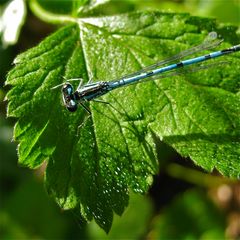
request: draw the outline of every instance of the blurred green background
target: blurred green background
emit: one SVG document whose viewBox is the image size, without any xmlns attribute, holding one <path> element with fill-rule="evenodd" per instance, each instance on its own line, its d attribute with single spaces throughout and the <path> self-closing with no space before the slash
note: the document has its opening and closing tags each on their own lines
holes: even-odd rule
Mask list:
<svg viewBox="0 0 240 240">
<path fill-rule="evenodd" d="M 0 239 L 131 239 L 240 239 L 240 183 L 221 178 L 216 172 L 211 175 L 201 173 L 191 162 L 181 158 L 178 154 L 164 144 L 160 143 L 161 158 L 165 161 L 165 166 L 161 168 L 159 175 L 155 176 L 153 185 L 146 196 L 131 194 L 129 207 L 122 217 L 115 216 L 113 226 L 108 236 L 93 222 L 89 224 L 81 223 L 77 213 L 62 211 L 47 194 L 44 188 L 43 177 L 44 167 L 34 171 L 19 167 L 17 161 L 16 143 L 12 142 L 14 119 L 6 119 L 6 103 L 3 99 L 9 87 L 3 87 L 7 72 L 12 67 L 12 63 L 17 54 L 37 44 L 46 36 L 55 31 L 56 27 L 41 21 L 27 8 L 26 20 L 20 33 L 17 43 L 11 46 L 0 45 L 0 137 Z M 113 0 L 110 4 L 104 5 L 98 10 L 98 14 L 111 14 L 139 10 L 157 10 L 165 11 L 188 12 L 194 15 L 217 18 L 220 22 L 240 25 L 240 0 L 164 0 Z M 70 9 L 65 1 L 56 1 L 40 0 L 41 4 L 54 12 L 66 13 Z M 4 8 L 8 2 L 1 0 L 0 5 L 0 18 Z M 66 4 L 63 10 L 62 4 Z M 94 10 L 91 14 L 97 14 Z"/>
</svg>

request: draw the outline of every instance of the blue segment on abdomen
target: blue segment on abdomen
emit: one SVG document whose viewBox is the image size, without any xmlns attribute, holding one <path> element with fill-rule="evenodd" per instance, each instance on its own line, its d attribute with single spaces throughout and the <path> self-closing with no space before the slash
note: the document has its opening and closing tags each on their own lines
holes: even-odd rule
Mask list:
<svg viewBox="0 0 240 240">
<path fill-rule="evenodd" d="M 202 62 L 209 59 L 218 57 L 224 54 L 223 53 L 222 51 L 218 51 L 207 55 L 198 57 L 186 60 L 184 60 L 178 63 L 169 65 L 170 66 L 163 67 L 156 69 L 155 69 L 150 72 L 141 73 L 141 74 L 127 78 L 123 78 L 117 81 L 115 81 L 109 84 L 110 91 L 112 89 L 114 89 L 124 85 L 128 85 L 132 83 L 140 81 L 142 79 L 155 75 L 170 71 L 178 68 L 197 63 Z"/>
</svg>

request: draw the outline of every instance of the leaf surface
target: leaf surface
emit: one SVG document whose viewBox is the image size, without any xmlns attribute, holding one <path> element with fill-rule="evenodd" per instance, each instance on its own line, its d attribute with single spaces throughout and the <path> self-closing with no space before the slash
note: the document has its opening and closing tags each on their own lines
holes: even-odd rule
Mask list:
<svg viewBox="0 0 240 240">
<path fill-rule="evenodd" d="M 116 16 L 79 19 L 78 23 L 64 27 L 44 40 L 37 46 L 18 56 L 15 61 L 16 65 L 9 73 L 7 83 L 13 86 L 7 96 L 9 101 L 8 116 L 19 118 L 14 130 L 14 137 L 19 143 L 18 151 L 20 164 L 37 169 L 46 159 L 47 165 L 45 181 L 49 194 L 54 197 L 61 207 L 65 209 L 79 208 L 83 217 L 87 220 L 94 218 L 99 225 L 107 231 L 110 229 L 114 212 L 121 215 L 128 203 L 128 189 L 141 193 L 146 192 L 152 181 L 152 175 L 158 172 L 158 160 L 156 152 L 156 138 L 159 138 L 170 145 L 183 156 L 189 157 L 198 165 L 209 171 L 215 168 L 226 176 L 238 177 L 240 170 L 239 159 L 240 153 L 239 142 L 240 116 L 239 93 L 239 54 L 226 57 L 232 64 L 226 64 L 196 73 L 171 77 L 118 89 L 104 96 L 103 100 L 112 103 L 109 105 L 90 102 L 91 116 L 87 119 L 87 114 L 81 107 L 74 113 L 70 113 L 63 107 L 60 89 L 51 90 L 51 88 L 65 81 L 65 78 L 83 78 L 86 84 L 91 78 L 95 81 L 104 80 L 108 81 L 132 72 L 202 42 L 208 33 L 213 29 L 223 34 L 227 31 L 232 37 L 228 40 L 233 44 L 238 40 L 235 27 L 221 27 L 212 20 L 202 18 L 192 17 L 187 14 L 174 14 L 154 12 L 140 12 Z M 226 41 L 222 47 L 230 46 Z M 76 89 L 78 83 L 72 82 Z"/>
</svg>

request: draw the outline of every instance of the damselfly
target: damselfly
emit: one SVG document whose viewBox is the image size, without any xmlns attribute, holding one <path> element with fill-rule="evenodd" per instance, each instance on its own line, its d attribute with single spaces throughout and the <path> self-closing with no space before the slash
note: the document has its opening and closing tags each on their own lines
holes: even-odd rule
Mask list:
<svg viewBox="0 0 240 240">
<path fill-rule="evenodd" d="M 218 40 L 216 32 L 211 32 L 203 43 L 199 45 L 182 52 L 174 56 L 144 68 L 136 72 L 111 81 L 102 81 L 92 82 L 82 85 L 82 79 L 77 78 L 75 79 L 68 79 L 66 82 L 55 87 L 54 88 L 62 86 L 62 95 L 64 104 L 68 110 L 72 112 L 76 111 L 79 104 L 90 114 L 90 111 L 85 104 L 86 102 L 91 101 L 104 102 L 96 98 L 102 96 L 111 91 L 120 87 L 142 82 L 159 79 L 163 77 L 176 75 L 182 73 L 177 70 L 186 66 L 192 65 L 222 56 L 236 52 L 240 50 L 240 44 L 229 48 L 218 51 L 213 52 L 209 54 L 196 57 L 170 64 L 169 63 L 180 59 L 187 56 L 198 52 L 203 50 L 207 50 L 215 47 L 221 44 L 223 40 Z M 75 91 L 70 81 L 74 80 L 78 80 L 80 81 L 79 85 Z M 192 71 L 208 67 L 208 65 L 195 68 Z"/>
</svg>

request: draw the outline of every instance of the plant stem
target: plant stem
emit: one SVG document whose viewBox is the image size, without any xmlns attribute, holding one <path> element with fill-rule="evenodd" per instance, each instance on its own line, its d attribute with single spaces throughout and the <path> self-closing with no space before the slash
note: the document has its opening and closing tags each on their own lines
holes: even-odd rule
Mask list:
<svg viewBox="0 0 240 240">
<path fill-rule="evenodd" d="M 195 184 L 199 186 L 208 187 L 214 187 L 224 184 L 234 183 L 235 181 L 231 179 L 220 177 L 222 176 L 215 176 L 205 173 L 192 169 L 181 166 L 177 164 L 170 164 L 167 168 L 166 170 L 169 175 L 175 178 L 179 179 Z"/>
<path fill-rule="evenodd" d="M 60 24 L 72 22 L 72 23 L 76 23 L 78 22 L 77 18 L 69 17 L 71 16 L 65 15 L 55 14 L 47 11 L 40 6 L 36 0 L 32 0 L 30 1 L 29 2 L 29 6 L 33 13 L 39 18 L 43 21 L 46 22 L 56 24 Z"/>
</svg>

